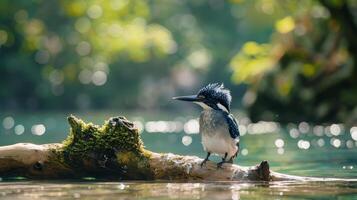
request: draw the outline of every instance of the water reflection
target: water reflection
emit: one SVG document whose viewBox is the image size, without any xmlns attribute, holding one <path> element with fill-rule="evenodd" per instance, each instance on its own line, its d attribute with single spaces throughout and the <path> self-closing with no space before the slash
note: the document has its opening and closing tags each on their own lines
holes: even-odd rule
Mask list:
<svg viewBox="0 0 357 200">
<path fill-rule="evenodd" d="M 0 195 L 2 199 L 24 199 L 28 198 L 49 199 L 71 199 L 75 198 L 94 199 L 195 199 L 230 199 L 234 200 L 245 199 L 298 199 L 311 198 L 318 199 L 335 197 L 336 198 L 357 198 L 357 182 L 349 181 L 317 182 L 282 182 L 260 183 L 218 182 L 198 183 L 177 183 L 155 182 L 86 182 L 38 182 L 32 181 L 30 182 L 6 182 L 0 183 Z"/>
</svg>

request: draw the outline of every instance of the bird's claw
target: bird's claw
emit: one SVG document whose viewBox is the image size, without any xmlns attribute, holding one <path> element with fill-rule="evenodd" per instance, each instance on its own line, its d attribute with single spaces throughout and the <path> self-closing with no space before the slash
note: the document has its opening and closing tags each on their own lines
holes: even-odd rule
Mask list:
<svg viewBox="0 0 357 200">
<path fill-rule="evenodd" d="M 226 162 L 223 161 L 218 163 L 217 164 L 217 169 L 221 169 L 220 168 L 222 169 L 222 165 Z"/>
<path fill-rule="evenodd" d="M 202 169 L 203 165 L 205 165 L 207 161 L 208 161 L 210 160 L 206 159 L 202 161 L 200 165 Z"/>
</svg>

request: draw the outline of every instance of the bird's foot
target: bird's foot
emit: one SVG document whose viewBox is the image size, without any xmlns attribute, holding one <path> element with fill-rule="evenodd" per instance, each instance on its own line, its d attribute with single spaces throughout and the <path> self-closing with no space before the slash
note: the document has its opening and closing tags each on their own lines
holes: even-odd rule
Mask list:
<svg viewBox="0 0 357 200">
<path fill-rule="evenodd" d="M 205 165 L 208 160 L 209 162 L 209 159 L 204 159 L 201 163 L 201 165 L 200 163 L 201 168 Z"/>
<path fill-rule="evenodd" d="M 222 170 L 222 166 L 225 162 L 226 164 L 226 161 L 222 161 L 222 162 L 217 163 L 217 169 L 221 168 Z"/>
<path fill-rule="evenodd" d="M 222 168 L 222 166 L 224 163 L 228 163 L 233 164 L 233 159 L 229 159 L 228 161 L 225 160 L 218 163 L 217 164 L 217 169 L 220 168 Z"/>
</svg>

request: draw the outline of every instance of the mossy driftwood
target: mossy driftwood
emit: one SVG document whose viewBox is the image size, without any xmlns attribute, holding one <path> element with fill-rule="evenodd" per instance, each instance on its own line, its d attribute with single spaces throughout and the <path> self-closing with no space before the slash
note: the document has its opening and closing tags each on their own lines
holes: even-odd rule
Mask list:
<svg viewBox="0 0 357 200">
<path fill-rule="evenodd" d="M 195 156 L 182 156 L 169 153 L 155 153 L 145 149 L 139 135 L 138 131 L 133 124 L 123 117 L 114 117 L 105 122 L 103 126 L 98 126 L 91 123 L 85 123 L 81 120 L 73 116 L 69 116 L 68 121 L 71 127 L 69 135 L 67 139 L 61 143 L 38 145 L 26 143 L 22 143 L 0 147 L 0 177 L 7 177 L 20 176 L 37 179 L 57 179 L 91 177 L 108 179 L 123 180 L 163 180 L 186 181 L 194 180 L 221 181 L 261 181 L 284 180 L 294 180 L 302 178 L 275 173 L 269 170 L 268 162 L 264 161 L 259 165 L 251 167 L 245 167 L 229 164 L 224 164 L 222 169 L 217 169 L 215 163 L 209 162 L 203 167 L 200 166 L 202 159 Z"/>
</svg>

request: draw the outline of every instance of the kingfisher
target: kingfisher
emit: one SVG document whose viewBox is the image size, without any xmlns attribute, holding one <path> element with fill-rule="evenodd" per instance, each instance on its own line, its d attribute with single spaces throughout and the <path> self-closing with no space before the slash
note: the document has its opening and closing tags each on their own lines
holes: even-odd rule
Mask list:
<svg viewBox="0 0 357 200">
<path fill-rule="evenodd" d="M 238 124 L 235 118 L 230 112 L 230 106 L 232 98 L 229 90 L 225 88 L 223 84 L 215 83 L 207 85 L 201 89 L 199 91 L 196 95 L 172 97 L 177 100 L 192 102 L 197 104 L 203 108 L 203 110 L 200 115 L 199 122 L 199 131 L 201 135 L 202 144 L 205 152 L 208 154 L 201 164 L 201 168 L 208 161 L 211 154 L 214 154 L 222 157 L 222 161 L 217 164 L 217 168 L 221 168 L 224 163 L 233 163 L 233 159 L 239 154 L 239 136 L 240 136 Z"/>
</svg>

